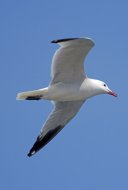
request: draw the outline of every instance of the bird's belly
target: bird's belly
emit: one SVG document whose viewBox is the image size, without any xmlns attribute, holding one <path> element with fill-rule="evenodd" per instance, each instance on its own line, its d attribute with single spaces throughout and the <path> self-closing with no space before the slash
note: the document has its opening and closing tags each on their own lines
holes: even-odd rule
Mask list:
<svg viewBox="0 0 128 190">
<path fill-rule="evenodd" d="M 44 99 L 56 101 L 72 101 L 83 100 L 85 99 L 84 94 L 81 90 L 80 92 L 80 85 L 64 84 L 60 83 L 62 84 L 59 83 L 58 84 L 51 86 L 48 88 L 48 93 L 42 98 Z"/>
</svg>

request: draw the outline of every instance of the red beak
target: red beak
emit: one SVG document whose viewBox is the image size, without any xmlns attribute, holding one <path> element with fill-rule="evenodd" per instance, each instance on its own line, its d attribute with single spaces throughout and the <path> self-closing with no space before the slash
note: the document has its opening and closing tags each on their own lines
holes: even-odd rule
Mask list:
<svg viewBox="0 0 128 190">
<path fill-rule="evenodd" d="M 111 91 L 109 91 L 108 94 L 113 95 L 111 96 L 117 97 L 118 96 L 115 92 Z"/>
</svg>

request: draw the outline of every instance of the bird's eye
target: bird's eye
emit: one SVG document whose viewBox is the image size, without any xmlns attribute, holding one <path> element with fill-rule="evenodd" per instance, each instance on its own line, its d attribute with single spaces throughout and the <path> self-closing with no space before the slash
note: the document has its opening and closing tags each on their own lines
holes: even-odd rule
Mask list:
<svg viewBox="0 0 128 190">
<path fill-rule="evenodd" d="M 104 84 L 104 87 L 106 87 L 106 84 Z"/>
</svg>

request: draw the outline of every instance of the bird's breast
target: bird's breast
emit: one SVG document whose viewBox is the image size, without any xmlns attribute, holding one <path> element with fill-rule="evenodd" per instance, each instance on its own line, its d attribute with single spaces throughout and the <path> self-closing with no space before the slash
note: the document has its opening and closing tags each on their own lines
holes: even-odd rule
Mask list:
<svg viewBox="0 0 128 190">
<path fill-rule="evenodd" d="M 52 85 L 48 87 L 48 91 L 46 95 L 45 93 L 44 99 L 56 101 L 73 101 L 82 100 L 86 99 L 85 93 L 83 89 L 79 88 L 82 86 L 79 84 L 68 84 L 62 83 L 59 83 Z"/>
</svg>

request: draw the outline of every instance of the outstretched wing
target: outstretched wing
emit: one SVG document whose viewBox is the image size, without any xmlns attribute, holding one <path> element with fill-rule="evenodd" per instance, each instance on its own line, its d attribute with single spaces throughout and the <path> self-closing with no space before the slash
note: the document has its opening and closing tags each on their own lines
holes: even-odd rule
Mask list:
<svg viewBox="0 0 128 190">
<path fill-rule="evenodd" d="M 50 115 L 48 119 L 44 125 L 44 126 L 41 130 L 40 135 L 38 136 L 36 141 L 28 154 L 28 156 L 32 156 L 34 154 L 42 148 L 58 134 L 64 127 L 76 114 L 77 113 L 84 102 L 85 101 L 73 101 L 69 102 L 57 102 L 55 103 L 55 107 L 51 114 Z"/>
<path fill-rule="evenodd" d="M 94 46 L 94 42 L 91 39 L 87 38 L 68 38 L 70 39 L 66 39 L 56 40 L 52 41 L 52 43 L 57 43 L 61 46 L 55 53 L 53 57 L 52 64 L 51 72 L 52 78 L 51 84 L 53 84 L 59 82 L 67 82 L 78 81 L 83 80 L 86 76 L 86 74 L 84 72 L 84 63 L 83 65 L 84 60 L 90 49 Z"/>
</svg>

